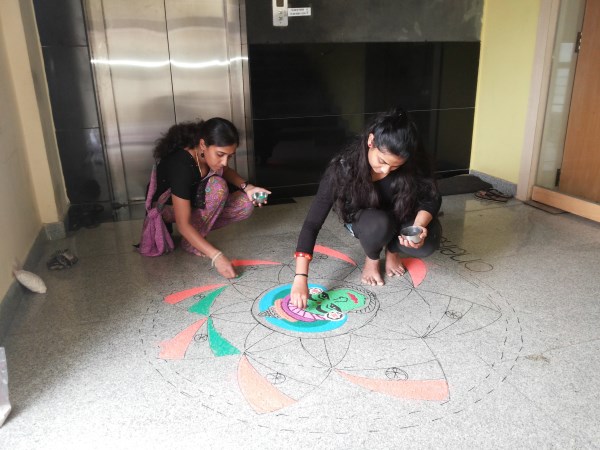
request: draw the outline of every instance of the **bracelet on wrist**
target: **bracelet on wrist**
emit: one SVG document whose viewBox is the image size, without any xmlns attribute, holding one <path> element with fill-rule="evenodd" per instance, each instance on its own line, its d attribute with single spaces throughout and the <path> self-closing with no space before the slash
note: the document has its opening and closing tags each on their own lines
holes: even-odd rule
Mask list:
<svg viewBox="0 0 600 450">
<path fill-rule="evenodd" d="M 214 267 L 215 262 L 217 259 L 218 258 L 224 254 L 220 251 L 218 251 L 211 259 L 211 267 Z"/>
<path fill-rule="evenodd" d="M 239 188 L 243 191 L 245 192 L 246 189 L 249 183 L 248 181 L 244 181 L 240 184 Z"/>
<path fill-rule="evenodd" d="M 308 278 L 308 274 L 300 273 L 296 273 L 295 276 L 303 276 Z"/>
<path fill-rule="evenodd" d="M 295 258 L 302 257 L 310 261 L 312 260 L 312 255 L 308 253 L 302 252 L 295 252 L 294 256 Z"/>
</svg>

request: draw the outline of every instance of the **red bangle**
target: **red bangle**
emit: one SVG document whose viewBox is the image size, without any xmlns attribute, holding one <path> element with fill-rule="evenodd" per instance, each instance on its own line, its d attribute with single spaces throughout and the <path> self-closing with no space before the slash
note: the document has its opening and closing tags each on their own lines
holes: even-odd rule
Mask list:
<svg viewBox="0 0 600 450">
<path fill-rule="evenodd" d="M 305 258 L 310 261 L 311 259 L 312 261 L 312 255 L 308 253 L 300 252 L 295 252 L 294 257 L 296 258 L 301 257 Z"/>
</svg>

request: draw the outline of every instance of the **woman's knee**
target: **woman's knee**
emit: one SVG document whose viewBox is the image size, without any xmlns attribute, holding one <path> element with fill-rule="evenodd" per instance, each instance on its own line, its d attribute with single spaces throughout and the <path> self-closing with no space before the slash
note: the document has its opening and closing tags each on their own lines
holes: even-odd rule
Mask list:
<svg viewBox="0 0 600 450">
<path fill-rule="evenodd" d="M 356 236 L 359 240 L 364 251 L 370 259 L 377 259 L 381 250 L 386 243 L 395 233 L 395 228 L 393 219 L 389 214 L 383 211 L 375 209 L 367 209 L 360 212 L 358 216 L 352 225 Z"/>
<path fill-rule="evenodd" d="M 238 192 L 231 195 L 239 195 L 240 197 L 236 204 L 237 208 L 238 206 L 240 220 L 244 220 L 250 217 L 254 210 L 254 206 L 253 202 L 249 199 L 245 193 L 241 192 Z"/>
<path fill-rule="evenodd" d="M 209 178 L 206 184 L 205 191 L 207 195 L 211 193 L 224 199 L 229 195 L 229 190 L 227 182 L 225 179 L 219 176 L 213 176 Z"/>
<path fill-rule="evenodd" d="M 390 214 L 384 211 L 376 209 L 367 209 L 361 211 L 357 219 L 354 221 L 353 226 L 357 231 L 357 237 L 361 238 L 361 235 L 367 235 L 372 237 L 379 236 L 384 239 L 394 233 L 394 222 Z"/>
<path fill-rule="evenodd" d="M 200 186 L 197 195 L 197 204 L 201 209 L 214 210 L 220 209 L 227 199 L 229 195 L 229 189 L 226 180 L 218 176 L 211 176 L 204 187 Z M 200 193 L 200 189 L 204 189 L 204 191 Z"/>
</svg>

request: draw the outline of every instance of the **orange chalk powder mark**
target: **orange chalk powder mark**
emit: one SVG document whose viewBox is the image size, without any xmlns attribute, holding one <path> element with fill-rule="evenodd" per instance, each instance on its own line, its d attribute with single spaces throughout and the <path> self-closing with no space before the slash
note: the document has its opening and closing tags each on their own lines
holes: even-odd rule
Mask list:
<svg viewBox="0 0 600 450">
<path fill-rule="evenodd" d="M 273 412 L 296 403 L 296 400 L 284 394 L 270 383 L 251 365 L 246 356 L 241 356 L 238 368 L 238 383 L 241 391 L 249 404 L 257 413 L 261 414 Z"/>
<path fill-rule="evenodd" d="M 336 372 L 354 384 L 359 385 L 373 391 L 400 398 L 409 399 L 435 401 L 443 401 L 448 399 L 449 395 L 449 390 L 447 382 L 443 379 L 435 380 L 390 380 L 372 379 L 356 376 L 337 370 Z"/>
<path fill-rule="evenodd" d="M 294 318 L 290 316 L 285 312 L 281 306 L 281 299 L 279 299 L 274 302 L 273 306 L 277 313 L 280 317 L 281 318 L 290 322 L 297 322 L 297 319 Z"/>
<path fill-rule="evenodd" d="M 159 356 L 161 359 L 180 360 L 184 358 L 186 351 L 195 335 L 202 325 L 206 322 L 207 318 L 204 318 L 194 323 L 179 333 L 173 338 L 169 340 L 161 342 L 159 345 L 161 349 Z"/>
</svg>

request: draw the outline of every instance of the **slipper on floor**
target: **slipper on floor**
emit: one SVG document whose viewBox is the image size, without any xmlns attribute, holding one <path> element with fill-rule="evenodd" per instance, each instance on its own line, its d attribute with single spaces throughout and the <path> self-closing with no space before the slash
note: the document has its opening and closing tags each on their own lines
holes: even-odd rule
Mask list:
<svg viewBox="0 0 600 450">
<path fill-rule="evenodd" d="M 56 256 L 64 265 L 71 266 L 78 262 L 78 257 L 73 254 L 69 249 L 65 249 L 60 251 L 55 254 Z"/>
<path fill-rule="evenodd" d="M 490 188 L 485 191 L 487 192 L 498 197 L 509 199 L 513 197 L 512 195 L 505 194 L 502 192 L 494 188 Z"/>
<path fill-rule="evenodd" d="M 46 263 L 48 270 L 61 270 L 72 266 L 79 260 L 69 249 L 65 249 L 56 251 Z"/>
<path fill-rule="evenodd" d="M 50 270 L 60 270 L 64 269 L 69 266 L 66 266 L 62 263 L 55 257 L 53 257 L 46 262 L 47 268 Z"/>
<path fill-rule="evenodd" d="M 507 202 L 508 198 L 495 195 L 485 190 L 481 190 L 483 191 L 478 191 L 474 194 L 477 198 L 485 200 L 493 201 L 498 202 Z"/>
</svg>

